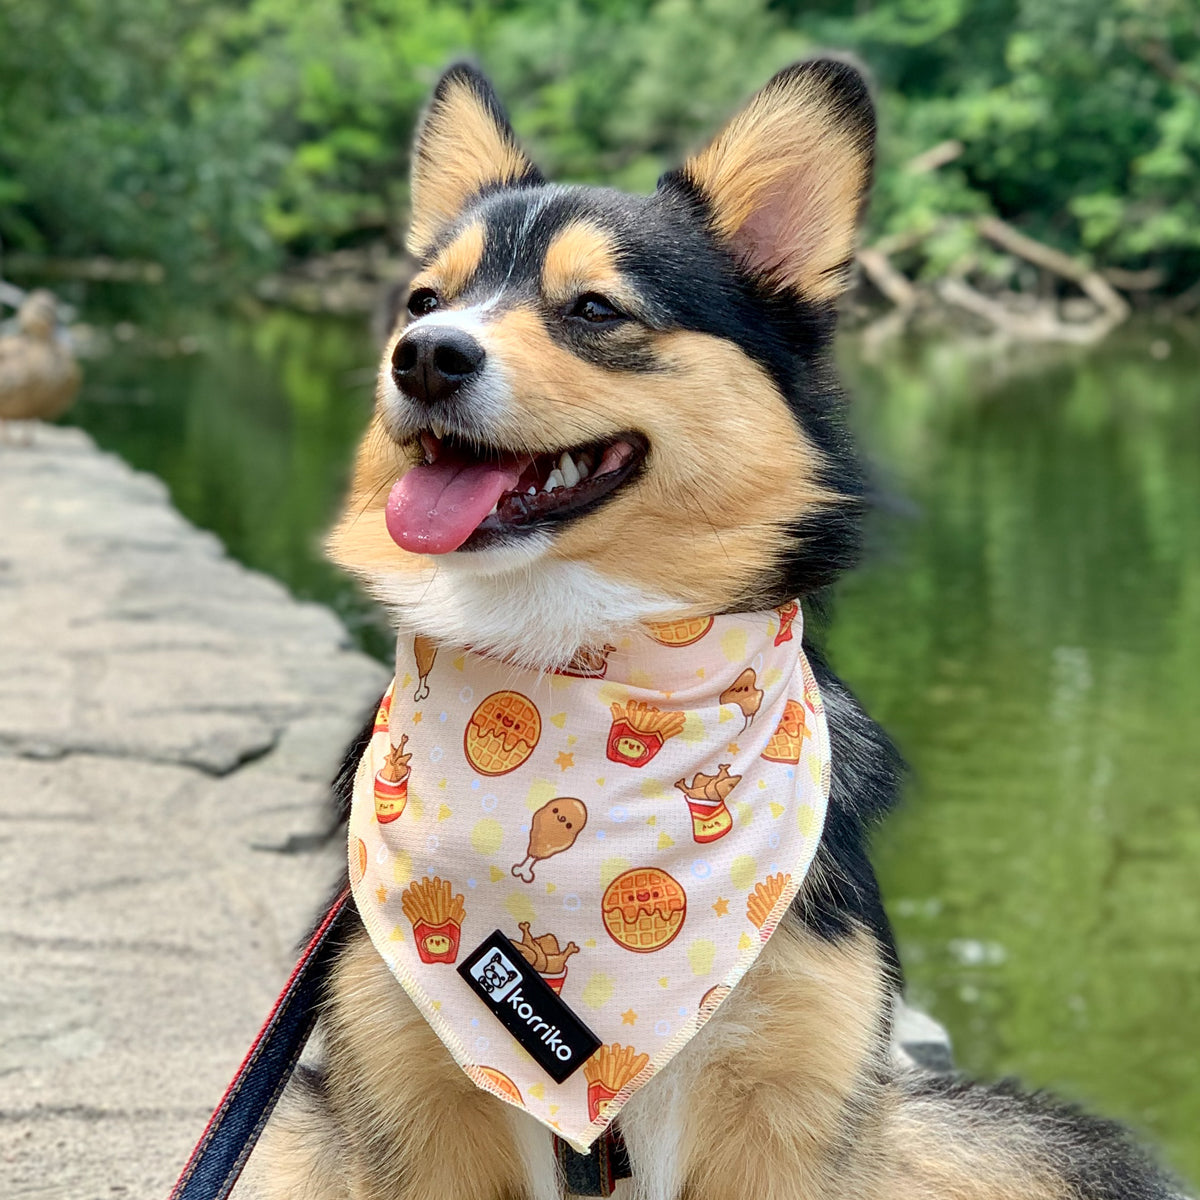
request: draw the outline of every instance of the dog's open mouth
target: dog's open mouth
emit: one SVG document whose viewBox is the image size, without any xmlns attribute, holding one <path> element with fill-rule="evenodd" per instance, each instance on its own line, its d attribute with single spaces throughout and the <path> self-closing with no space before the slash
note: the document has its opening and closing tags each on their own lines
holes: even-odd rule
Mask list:
<svg viewBox="0 0 1200 1200">
<path fill-rule="evenodd" d="M 390 537 L 403 549 L 422 554 L 442 554 L 461 549 L 480 549 L 497 540 L 582 515 L 630 479 L 646 457 L 647 442 L 639 433 L 622 433 L 608 440 L 540 454 L 482 447 L 425 432 L 418 438 L 423 461 L 408 470 L 394 485 L 386 503 L 385 518 Z"/>
</svg>

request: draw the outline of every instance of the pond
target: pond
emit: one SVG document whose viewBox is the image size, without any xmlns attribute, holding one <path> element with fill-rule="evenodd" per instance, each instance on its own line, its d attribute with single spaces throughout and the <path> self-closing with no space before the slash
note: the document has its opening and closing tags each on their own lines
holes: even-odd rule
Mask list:
<svg viewBox="0 0 1200 1200">
<path fill-rule="evenodd" d="M 1185 330 L 1134 329 L 1090 352 L 989 351 L 959 342 L 896 344 L 876 355 L 849 338 L 842 349 L 859 431 L 879 467 L 883 495 L 869 563 L 841 587 L 829 636 L 835 665 L 898 741 L 914 772 L 904 808 L 877 834 L 875 855 L 915 999 L 950 1028 L 961 1067 L 983 1078 L 1016 1075 L 1120 1118 L 1159 1141 L 1178 1170 L 1200 1179 L 1200 654 L 1200 338 Z M 388 640 L 370 606 L 319 557 L 319 541 L 337 505 L 352 448 L 371 405 L 373 347 L 361 324 L 275 311 L 237 318 L 178 310 L 163 313 L 163 324 L 198 341 L 199 353 L 156 358 L 123 351 L 88 363 L 86 389 L 73 417 L 107 447 L 165 479 L 183 513 L 221 536 L 236 557 L 285 581 L 298 594 L 333 604 L 368 650 L 385 656 Z"/>
</svg>

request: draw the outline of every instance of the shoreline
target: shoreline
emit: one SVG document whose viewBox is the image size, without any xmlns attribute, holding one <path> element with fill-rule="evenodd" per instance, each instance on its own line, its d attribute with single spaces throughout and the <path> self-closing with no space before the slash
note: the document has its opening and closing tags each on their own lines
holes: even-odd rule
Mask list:
<svg viewBox="0 0 1200 1200">
<path fill-rule="evenodd" d="M 0 844 L 5 973 L 0 990 L 0 1158 L 13 1200 L 106 1194 L 165 1195 L 294 961 L 295 946 L 338 872 L 341 844 L 321 843 L 328 778 L 386 684 L 386 668 L 354 649 L 331 611 L 293 599 L 282 585 L 231 560 L 215 536 L 195 528 L 173 508 L 161 481 L 135 471 L 77 429 L 36 425 L 32 446 L 0 446 L 0 810 L 8 836 Z"/>
</svg>

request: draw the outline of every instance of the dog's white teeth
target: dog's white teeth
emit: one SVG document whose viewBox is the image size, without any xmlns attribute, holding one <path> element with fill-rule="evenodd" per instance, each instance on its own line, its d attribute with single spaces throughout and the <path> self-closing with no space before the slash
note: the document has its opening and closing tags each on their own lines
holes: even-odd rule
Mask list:
<svg viewBox="0 0 1200 1200">
<path fill-rule="evenodd" d="M 538 490 L 536 486 L 530 486 L 527 490 L 527 495 L 532 496 L 537 494 Z"/>
<path fill-rule="evenodd" d="M 581 456 L 577 466 L 578 475 L 580 480 L 586 479 L 590 469 L 587 456 Z"/>
<path fill-rule="evenodd" d="M 564 481 L 562 472 L 556 467 L 549 475 L 543 487 L 542 491 L 552 491 L 564 486 Z"/>
<path fill-rule="evenodd" d="M 560 458 L 559 466 L 565 487 L 571 487 L 579 482 L 580 474 L 569 452 L 563 452 Z"/>
<path fill-rule="evenodd" d="M 489 516 L 497 513 L 499 501 L 494 502 L 488 514 Z"/>
</svg>

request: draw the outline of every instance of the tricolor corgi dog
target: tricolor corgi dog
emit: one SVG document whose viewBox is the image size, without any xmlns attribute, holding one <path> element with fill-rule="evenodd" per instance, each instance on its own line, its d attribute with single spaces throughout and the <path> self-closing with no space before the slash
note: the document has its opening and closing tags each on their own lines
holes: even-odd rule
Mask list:
<svg viewBox="0 0 1200 1200">
<path fill-rule="evenodd" d="M 480 654 L 522 671 L 602 673 L 605 653 L 640 627 L 775 610 L 815 595 L 855 561 L 867 496 L 830 357 L 838 299 L 850 280 L 857 228 L 871 182 L 875 124 L 870 92 L 853 66 L 829 59 L 798 63 L 775 76 L 705 149 L 662 178 L 653 196 L 548 183 L 522 150 L 488 81 L 469 65 L 444 74 L 421 121 L 413 155 L 411 249 L 421 265 L 382 360 L 374 417 L 359 449 L 350 495 L 330 542 L 333 559 L 367 584 L 408 640 Z M 1178 1189 L 1120 1129 L 1051 1099 L 900 1065 L 889 1049 L 901 970 L 866 848 L 867 830 L 896 800 L 902 770 L 893 746 L 805 639 L 828 725 L 828 809 L 812 866 L 757 958 L 692 1039 L 623 1104 L 615 1121 L 631 1168 L 616 1194 L 641 1200 L 1121 1200 L 1178 1195 Z M 340 951 L 324 999 L 321 1066 L 295 1078 L 269 1128 L 258 1174 L 272 1197 L 323 1200 L 551 1200 L 571 1194 L 551 1128 L 463 1071 L 359 923 Z M 715 812 L 734 776 L 715 767 L 688 791 Z M 570 978 L 559 998 L 572 999 L 588 950 L 544 944 Z M 551 880 L 554 862 L 531 839 L 526 879 Z M 498 989 L 516 976 L 493 953 L 483 982 Z M 736 697 L 748 727 L 758 702 L 752 676 Z M 370 727 L 342 774 L 344 802 Z M 431 940 L 446 963 L 459 950 L 444 931 Z M 541 953 L 526 921 L 521 930 L 530 956 Z M 583 800 L 557 818 L 587 819 Z M 501 869 L 505 886 L 534 888 Z"/>
</svg>

